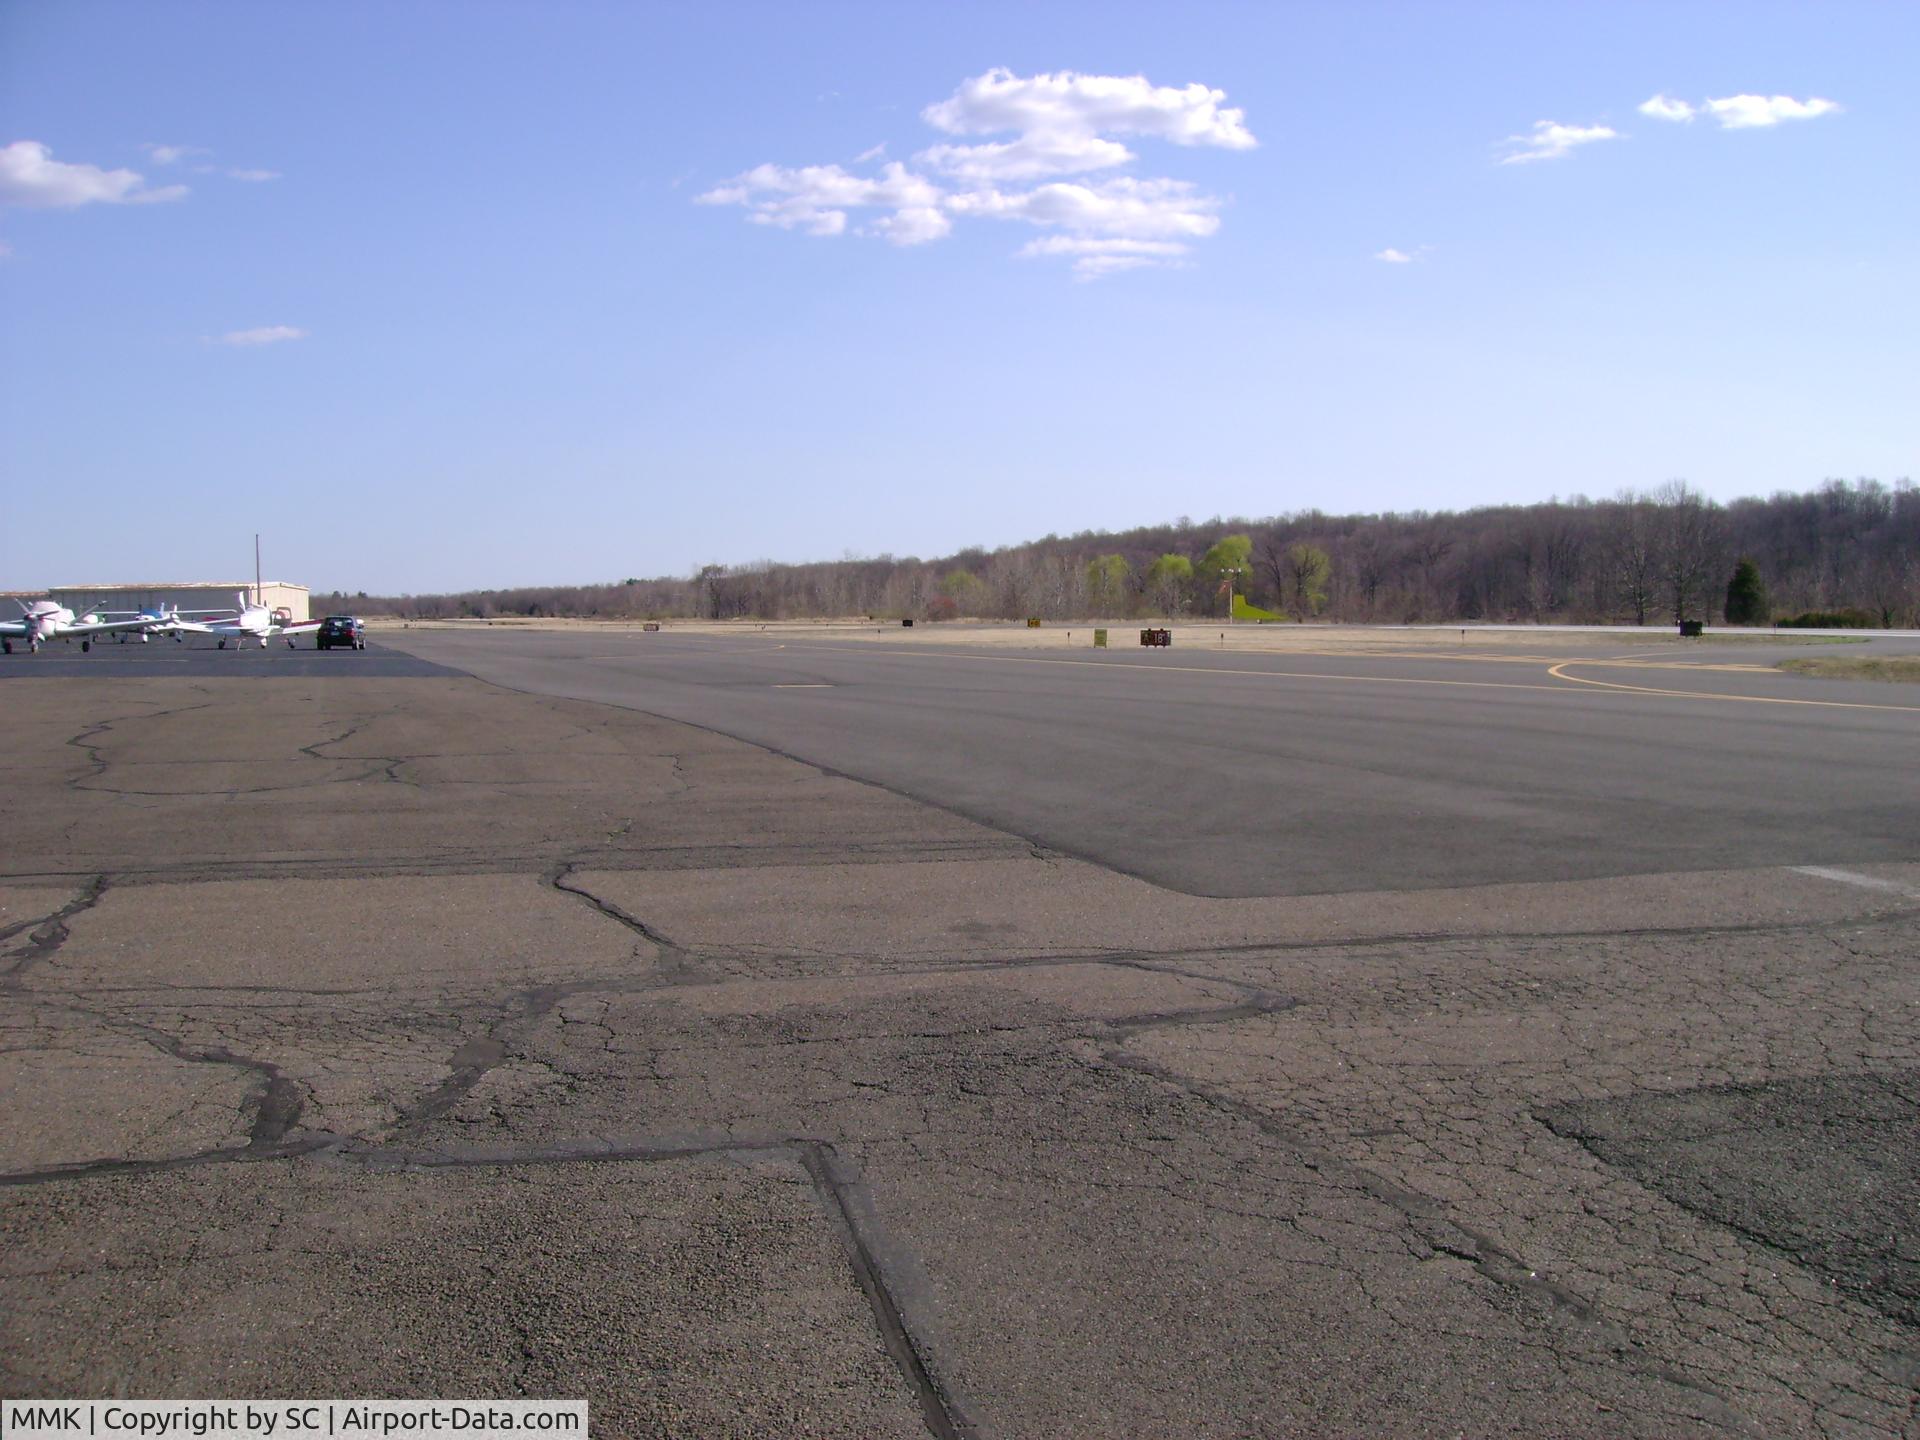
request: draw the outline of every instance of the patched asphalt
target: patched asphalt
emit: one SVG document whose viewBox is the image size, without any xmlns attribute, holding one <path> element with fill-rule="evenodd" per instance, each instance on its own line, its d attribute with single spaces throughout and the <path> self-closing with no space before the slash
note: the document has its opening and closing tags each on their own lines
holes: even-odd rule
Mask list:
<svg viewBox="0 0 1920 1440">
<path fill-rule="evenodd" d="M 1816 873 L 1776 863 L 1468 884 L 1369 888 L 1217 899 L 1174 891 L 1018 831 L 641 710 L 511 691 L 459 675 L 391 679 L 351 669 L 377 652 L 295 658 L 331 669 L 93 676 L 8 688 L 9 746 L 0 758 L 0 1146 L 0 1389 L 9 1395 L 587 1396 L 604 1435 L 1912 1435 L 1920 1346 L 1906 1301 L 1920 1030 L 1920 863 L 1883 854 Z"/>
</svg>

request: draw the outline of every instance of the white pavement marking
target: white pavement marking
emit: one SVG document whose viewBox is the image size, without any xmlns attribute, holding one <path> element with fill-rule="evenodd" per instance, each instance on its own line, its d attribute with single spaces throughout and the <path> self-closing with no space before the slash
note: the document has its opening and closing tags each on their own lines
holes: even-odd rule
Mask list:
<svg viewBox="0 0 1920 1440">
<path fill-rule="evenodd" d="M 1920 889 L 1900 882 L 1842 869 L 1817 866 L 1790 867 L 1798 873 L 1868 889 L 1890 892 L 1907 898 L 1920 899 Z"/>
</svg>

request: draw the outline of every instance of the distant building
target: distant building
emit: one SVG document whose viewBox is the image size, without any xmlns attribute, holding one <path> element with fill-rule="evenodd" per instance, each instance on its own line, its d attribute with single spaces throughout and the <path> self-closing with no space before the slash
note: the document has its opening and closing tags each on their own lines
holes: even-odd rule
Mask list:
<svg viewBox="0 0 1920 1440">
<path fill-rule="evenodd" d="M 184 619 L 201 613 L 230 612 L 238 607 L 237 593 L 252 596 L 256 586 L 250 579 L 220 582 L 158 582 L 55 586 L 42 593 L 80 615 L 89 611 L 134 611 L 155 607 L 178 609 Z M 295 622 L 309 619 L 309 588 L 284 581 L 263 581 L 259 588 L 258 602 L 270 609 L 286 608 Z"/>
</svg>

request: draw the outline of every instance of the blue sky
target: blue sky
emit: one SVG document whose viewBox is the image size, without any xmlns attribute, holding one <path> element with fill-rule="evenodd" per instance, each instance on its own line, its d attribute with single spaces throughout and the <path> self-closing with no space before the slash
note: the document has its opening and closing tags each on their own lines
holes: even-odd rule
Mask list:
<svg viewBox="0 0 1920 1440">
<path fill-rule="evenodd" d="M 704 562 L 918 553 L 1210 514 L 1453 508 L 1690 481 L 1719 498 L 1920 470 L 1919 5 L 1407 5 L 204 3 L 0 0 L 0 463 L 12 501 L 0 533 L 0 585 L 246 574 L 255 530 L 276 576 L 379 593 L 683 573 Z"/>
</svg>

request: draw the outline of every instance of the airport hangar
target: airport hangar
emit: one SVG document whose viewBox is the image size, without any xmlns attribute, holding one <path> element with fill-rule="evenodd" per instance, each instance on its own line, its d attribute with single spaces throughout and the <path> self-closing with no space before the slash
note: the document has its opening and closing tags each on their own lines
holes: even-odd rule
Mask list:
<svg viewBox="0 0 1920 1440">
<path fill-rule="evenodd" d="M 53 586 L 43 591 L 0 592 L 8 597 L 29 600 L 48 597 L 78 614 L 108 611 L 135 611 L 151 608 L 177 609 L 184 618 L 203 613 L 234 611 L 238 592 L 254 597 L 256 583 L 247 579 L 221 582 L 159 582 Z M 260 581 L 257 602 L 270 610 L 285 607 L 294 622 L 309 620 L 309 587 L 284 581 Z"/>
</svg>

